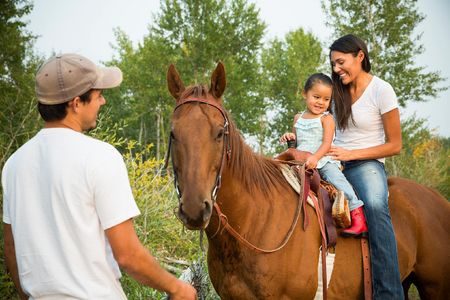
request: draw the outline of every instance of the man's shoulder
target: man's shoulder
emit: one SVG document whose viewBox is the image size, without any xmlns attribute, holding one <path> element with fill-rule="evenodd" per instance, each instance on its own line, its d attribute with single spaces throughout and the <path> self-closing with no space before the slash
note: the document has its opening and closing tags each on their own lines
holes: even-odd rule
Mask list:
<svg viewBox="0 0 450 300">
<path fill-rule="evenodd" d="M 108 143 L 93 137 L 88 135 L 82 134 L 81 137 L 84 141 L 84 142 L 93 146 L 93 147 L 97 147 L 101 149 L 115 149 L 115 147 Z"/>
<path fill-rule="evenodd" d="M 26 155 L 26 152 L 30 149 L 34 147 L 36 143 L 36 141 L 38 134 L 37 134 L 34 136 L 14 151 L 6 161 L 4 167 L 8 164 L 15 160 L 16 158 L 21 156 L 22 154 Z"/>
<path fill-rule="evenodd" d="M 83 135 L 84 144 L 88 149 L 91 155 L 97 155 L 101 157 L 105 156 L 107 157 L 120 155 L 119 151 L 112 145 L 108 143 L 87 135 Z"/>
</svg>

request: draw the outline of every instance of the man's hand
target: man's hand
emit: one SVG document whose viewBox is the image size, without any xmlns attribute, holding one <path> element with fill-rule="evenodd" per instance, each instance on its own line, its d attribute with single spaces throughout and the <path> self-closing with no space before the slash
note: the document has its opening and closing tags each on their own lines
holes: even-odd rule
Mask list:
<svg viewBox="0 0 450 300">
<path fill-rule="evenodd" d="M 191 285 L 180 280 L 178 280 L 177 283 L 177 287 L 175 291 L 173 293 L 169 294 L 170 298 L 170 300 L 192 300 L 196 299 L 197 295 L 195 288 Z"/>
<path fill-rule="evenodd" d="M 153 256 L 140 242 L 134 228 L 132 218 L 106 230 L 106 234 L 110 243 L 115 258 L 121 268 L 139 282 L 145 285 L 168 293 L 172 299 L 179 300 L 192 300 L 196 298 L 196 290 L 190 285 L 180 280 L 162 268 Z"/>
</svg>

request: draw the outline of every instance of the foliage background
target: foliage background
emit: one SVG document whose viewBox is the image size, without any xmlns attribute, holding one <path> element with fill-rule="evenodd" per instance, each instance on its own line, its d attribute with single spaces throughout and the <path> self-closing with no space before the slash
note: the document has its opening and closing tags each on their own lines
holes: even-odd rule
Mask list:
<svg viewBox="0 0 450 300">
<path fill-rule="evenodd" d="M 174 103 L 167 91 L 165 75 L 169 63 L 175 63 L 186 83 L 208 83 L 210 73 L 219 59 L 226 64 L 228 84 L 224 100 L 236 123 L 255 150 L 270 156 L 282 149 L 277 141 L 280 134 L 291 129 L 293 114 L 305 108 L 300 96 L 303 83 L 309 74 L 320 71 L 328 74 L 327 49 L 313 32 L 299 28 L 287 33 L 283 38 L 275 38 L 263 43 L 266 24 L 260 19 L 259 11 L 255 4 L 244 0 L 163 0 L 157 18 L 149 26 L 148 35 L 135 47 L 125 32 L 116 28 L 115 56 L 105 64 L 120 66 L 124 73 L 124 81 L 120 88 L 105 92 L 109 105 L 101 114 L 98 128 L 91 134 L 116 146 L 121 152 L 127 165 L 134 194 L 142 214 L 135 222 L 139 237 L 166 268 L 179 275 L 184 268 L 199 257 L 198 235 L 183 229 L 173 212 L 177 205 L 170 175 L 161 174 L 162 159 L 166 150 L 166 140 L 170 128 L 169 117 Z M 438 71 L 427 71 L 424 67 L 414 65 L 414 58 L 424 50 L 413 29 L 425 18 L 417 9 L 414 0 L 380 0 L 364 2 L 348 0 L 328 0 L 321 3 L 336 37 L 348 32 L 356 33 L 368 42 L 374 73 L 392 83 L 403 106 L 409 101 L 428 101 L 448 87 Z M 11 154 L 43 126 L 37 113 L 34 91 L 34 74 L 44 58 L 39 56 L 33 48 L 35 37 L 26 31 L 22 18 L 32 10 L 32 2 L 24 0 L 5 0 L 0 2 L 0 30 L 3 42 L 0 51 L 0 169 Z M 449 157 L 450 138 L 441 137 L 428 127 L 426 120 L 414 116 L 402 121 L 403 150 L 400 155 L 387 159 L 386 165 L 390 175 L 410 178 L 438 190 L 448 199 L 450 198 Z M 162 299 L 164 295 L 139 285 L 127 275 L 121 280 L 130 299 Z M 0 273 L 0 295 L 7 300 L 15 297 L 11 281 L 2 267 Z M 0 231 L 0 263 L 3 263 L 3 232 Z"/>
</svg>

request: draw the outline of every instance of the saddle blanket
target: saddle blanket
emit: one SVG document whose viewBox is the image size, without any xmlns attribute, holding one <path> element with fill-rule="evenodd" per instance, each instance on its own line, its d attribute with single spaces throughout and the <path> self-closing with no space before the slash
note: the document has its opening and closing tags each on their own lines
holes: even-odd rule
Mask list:
<svg viewBox="0 0 450 300">
<path fill-rule="evenodd" d="M 301 190 L 300 189 L 300 183 L 297 177 L 293 172 L 289 165 L 285 164 L 280 164 L 280 168 L 286 180 L 297 193 L 300 194 Z M 311 193 L 310 193 L 307 198 L 307 202 L 310 206 L 314 208 L 314 204 L 311 198 Z"/>
<path fill-rule="evenodd" d="M 318 277 L 318 285 L 316 293 L 314 300 L 319 300 L 323 299 L 323 285 L 322 270 L 321 249 L 319 252 Z M 333 253 L 327 253 L 326 258 L 327 279 L 327 288 L 329 285 L 330 281 L 333 270 L 335 258 L 335 254 Z"/>
</svg>

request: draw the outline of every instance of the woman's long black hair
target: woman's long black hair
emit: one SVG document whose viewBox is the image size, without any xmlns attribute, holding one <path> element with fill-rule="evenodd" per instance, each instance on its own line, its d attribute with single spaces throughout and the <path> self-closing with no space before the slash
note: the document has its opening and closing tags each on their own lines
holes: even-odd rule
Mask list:
<svg viewBox="0 0 450 300">
<path fill-rule="evenodd" d="M 349 117 L 353 119 L 351 107 L 352 105 L 352 101 L 348 85 L 342 84 L 339 75 L 333 71 L 333 66 L 331 65 L 332 73 L 334 109 L 334 115 L 340 130 L 345 130 L 348 126 Z M 370 72 L 371 66 L 366 43 L 356 36 L 351 34 L 348 34 L 334 41 L 330 48 L 330 63 L 331 61 L 331 52 L 336 51 L 344 53 L 351 53 L 355 58 L 361 50 L 364 54 L 364 58 L 362 62 L 362 69 L 366 72 Z"/>
</svg>

